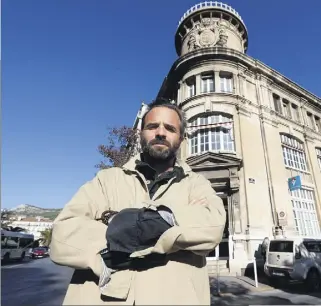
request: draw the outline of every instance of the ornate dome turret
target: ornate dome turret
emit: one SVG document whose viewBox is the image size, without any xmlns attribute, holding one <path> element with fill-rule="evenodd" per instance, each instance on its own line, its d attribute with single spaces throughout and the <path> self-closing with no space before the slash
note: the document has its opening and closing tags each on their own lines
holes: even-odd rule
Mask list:
<svg viewBox="0 0 321 306">
<path fill-rule="evenodd" d="M 232 7 L 220 2 L 208 1 L 196 5 L 189 9 L 183 16 L 179 22 L 175 37 L 175 43 L 177 54 L 181 56 L 189 52 L 199 49 L 211 47 L 224 47 L 234 49 L 241 52 L 246 52 L 248 45 L 248 35 L 246 27 L 241 17 Z"/>
</svg>

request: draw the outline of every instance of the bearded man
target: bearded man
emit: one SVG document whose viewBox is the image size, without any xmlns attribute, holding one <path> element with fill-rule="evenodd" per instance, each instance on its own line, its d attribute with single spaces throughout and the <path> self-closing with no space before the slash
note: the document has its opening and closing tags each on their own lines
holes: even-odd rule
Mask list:
<svg viewBox="0 0 321 306">
<path fill-rule="evenodd" d="M 76 268 L 64 299 L 64 305 L 210 305 L 210 291 L 209 278 L 206 266 L 206 255 L 214 249 L 221 241 L 226 220 L 226 214 L 222 201 L 216 194 L 209 181 L 202 176 L 193 172 L 187 164 L 176 157 L 185 135 L 186 122 L 182 110 L 175 105 L 155 100 L 142 118 L 141 137 L 141 153 L 131 159 L 122 167 L 117 167 L 101 170 L 94 179 L 84 184 L 62 210 L 54 223 L 50 253 L 51 260 L 57 264 Z M 105 211 L 110 212 L 110 217 L 105 223 L 98 220 Z"/>
</svg>

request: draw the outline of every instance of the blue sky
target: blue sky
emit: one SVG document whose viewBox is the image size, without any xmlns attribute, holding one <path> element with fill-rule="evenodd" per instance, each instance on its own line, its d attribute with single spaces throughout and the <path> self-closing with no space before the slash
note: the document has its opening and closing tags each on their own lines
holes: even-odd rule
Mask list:
<svg viewBox="0 0 321 306">
<path fill-rule="evenodd" d="M 132 125 L 141 101 L 150 101 L 155 97 L 166 74 L 177 57 L 174 46 L 174 36 L 178 21 L 187 9 L 199 2 L 190 0 L 135 1 L 101 0 L 57 0 L 53 1 L 33 0 L 2 0 L 2 176 L 1 180 L 2 194 L 2 206 L 10 208 L 22 204 L 30 204 L 47 208 L 64 206 L 82 184 L 91 179 L 97 171 L 93 166 L 101 160 L 96 147 L 105 141 L 107 126 Z M 321 29 L 320 24 L 321 0 L 284 0 L 280 1 L 230 0 L 225 2 L 235 8 L 245 21 L 249 34 L 249 55 L 257 58 L 317 95 L 321 97 Z"/>
</svg>

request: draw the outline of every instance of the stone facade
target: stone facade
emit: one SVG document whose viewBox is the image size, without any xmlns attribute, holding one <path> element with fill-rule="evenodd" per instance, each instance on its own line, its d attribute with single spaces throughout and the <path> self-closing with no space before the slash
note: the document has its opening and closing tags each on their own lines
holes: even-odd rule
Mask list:
<svg viewBox="0 0 321 306">
<path fill-rule="evenodd" d="M 209 262 L 213 259 L 227 260 L 230 273 L 238 273 L 249 264 L 255 256 L 260 261 L 260 245 L 265 237 L 289 237 L 299 235 L 314 237 L 320 236 L 321 202 L 321 99 L 312 94 L 261 62 L 246 55 L 248 39 L 246 27 L 239 14 L 229 6 L 216 2 L 207 2 L 192 8 L 184 14 L 177 29 L 175 40 L 178 58 L 171 68 L 159 91 L 158 96 L 174 100 L 185 112 L 189 123 L 185 139 L 180 152 L 181 158 L 187 161 L 195 172 L 201 173 L 211 181 L 213 187 L 223 199 L 228 215 L 228 219 L 222 243 L 209 255 Z M 299 176 L 302 183 L 301 191 L 289 191 L 288 178 Z M 140 120 L 138 115 L 135 125 Z"/>
</svg>

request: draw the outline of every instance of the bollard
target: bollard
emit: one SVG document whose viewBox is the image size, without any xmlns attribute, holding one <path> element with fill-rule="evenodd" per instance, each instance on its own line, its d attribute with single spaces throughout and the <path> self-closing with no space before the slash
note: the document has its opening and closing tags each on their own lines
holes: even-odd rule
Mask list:
<svg viewBox="0 0 321 306">
<path fill-rule="evenodd" d="M 218 256 L 216 261 L 217 263 L 217 268 L 216 266 L 217 272 L 217 295 L 220 296 L 220 292 L 219 277 L 219 261 Z"/>
<path fill-rule="evenodd" d="M 253 263 L 254 272 L 255 282 L 255 286 L 257 289 L 258 285 L 257 272 L 256 262 L 256 258 L 254 256 Z"/>
</svg>

